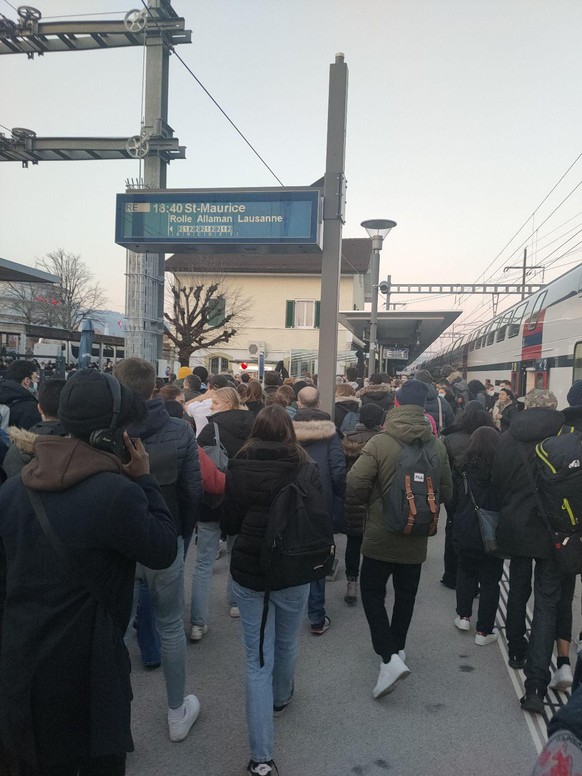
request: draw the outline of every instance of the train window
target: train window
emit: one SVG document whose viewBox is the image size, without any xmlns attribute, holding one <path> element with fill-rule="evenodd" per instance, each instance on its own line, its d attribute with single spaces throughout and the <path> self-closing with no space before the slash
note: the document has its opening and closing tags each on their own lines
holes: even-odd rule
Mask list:
<svg viewBox="0 0 582 776">
<path fill-rule="evenodd" d="M 499 318 L 491 323 L 487 329 L 487 333 L 486 342 L 483 343 L 488 346 L 493 344 L 495 337 L 495 333 L 497 326 L 499 322 Z"/>
<path fill-rule="evenodd" d="M 476 349 L 480 349 L 482 344 L 481 339 L 482 329 L 479 329 L 476 334 L 475 347 Z"/>
<path fill-rule="evenodd" d="M 508 324 L 511 320 L 512 316 L 512 311 L 506 313 L 500 318 L 496 336 L 496 342 L 500 342 L 505 340 L 507 329 Z"/>
<path fill-rule="evenodd" d="M 544 303 L 547 294 L 546 290 L 539 295 L 534 304 L 530 318 L 528 328 L 529 332 L 536 328 L 540 312 Z"/>
<path fill-rule="evenodd" d="M 573 370 L 573 382 L 582 379 L 582 342 L 577 342 L 574 347 Z"/>
<path fill-rule="evenodd" d="M 527 309 L 529 302 L 524 302 L 515 309 L 511 323 L 509 325 L 508 337 L 510 338 L 518 336 L 520 332 L 521 327 L 521 323 L 523 319 Z"/>
<path fill-rule="evenodd" d="M 469 351 L 473 351 L 475 347 L 475 342 L 476 341 L 472 340 L 469 345 Z"/>
</svg>

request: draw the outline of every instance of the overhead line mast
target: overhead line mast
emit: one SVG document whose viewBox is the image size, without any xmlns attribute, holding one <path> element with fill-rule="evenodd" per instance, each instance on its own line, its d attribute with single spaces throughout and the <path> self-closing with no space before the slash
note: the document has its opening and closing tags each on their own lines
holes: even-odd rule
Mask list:
<svg viewBox="0 0 582 776">
<path fill-rule="evenodd" d="M 146 63 L 144 117 L 140 133 L 129 138 L 38 138 L 32 130 L 15 127 L 10 138 L 0 134 L 0 161 L 19 161 L 25 166 L 43 161 L 133 159 L 144 159 L 143 188 L 166 189 L 168 163 L 173 159 L 185 158 L 185 147 L 179 145 L 168 122 L 169 58 L 173 46 L 191 42 L 191 31 L 185 30 L 185 20 L 177 15 L 169 0 L 150 0 L 148 9 L 128 11 L 123 21 L 71 21 L 41 22 L 41 11 L 29 6 L 19 6 L 17 23 L 0 15 L 0 54 L 25 54 L 29 59 L 52 52 L 81 51 L 146 45 Z M 135 355 L 154 362 L 162 356 L 164 291 L 164 253 L 135 253 L 127 251 L 126 313 L 128 320 L 126 336 L 126 355 Z"/>
</svg>

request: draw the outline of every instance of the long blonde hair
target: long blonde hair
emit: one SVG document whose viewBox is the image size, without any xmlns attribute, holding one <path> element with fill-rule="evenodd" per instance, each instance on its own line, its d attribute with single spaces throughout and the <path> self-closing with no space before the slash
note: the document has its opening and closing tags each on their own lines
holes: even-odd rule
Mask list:
<svg viewBox="0 0 582 776">
<path fill-rule="evenodd" d="M 225 387 L 214 390 L 212 394 L 212 398 L 215 398 L 222 403 L 227 404 L 232 410 L 236 409 L 240 409 L 240 403 L 239 396 L 236 389 L 231 387 Z"/>
</svg>

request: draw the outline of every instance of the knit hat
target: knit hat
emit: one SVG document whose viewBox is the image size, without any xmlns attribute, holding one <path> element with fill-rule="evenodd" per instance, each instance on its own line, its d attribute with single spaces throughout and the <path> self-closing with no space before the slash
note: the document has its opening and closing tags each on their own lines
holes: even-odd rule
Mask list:
<svg viewBox="0 0 582 776">
<path fill-rule="evenodd" d="M 522 402 L 527 409 L 531 408 L 548 407 L 553 409 L 557 408 L 558 401 L 554 393 L 547 389 L 543 389 L 533 388 L 524 397 L 520 397 L 518 401 Z"/>
<path fill-rule="evenodd" d="M 187 376 L 192 374 L 192 370 L 189 367 L 185 366 L 181 366 L 178 371 L 177 378 L 178 380 L 182 380 Z"/>
<path fill-rule="evenodd" d="M 574 382 L 567 395 L 567 399 L 569 406 L 582 406 L 582 380 L 578 380 Z"/>
<path fill-rule="evenodd" d="M 417 405 L 423 408 L 429 391 L 429 386 L 425 383 L 416 379 L 408 379 L 395 394 L 397 402 L 400 406 L 407 405 Z"/>
<path fill-rule="evenodd" d="M 385 409 L 375 402 L 369 402 L 361 407 L 359 418 L 360 423 L 363 424 L 366 428 L 371 429 L 382 424 L 385 413 Z"/>
<path fill-rule="evenodd" d="M 103 374 L 96 370 L 86 369 L 79 371 L 68 379 L 60 395 L 58 417 L 66 431 L 78 438 L 87 439 L 93 431 L 110 427 L 113 415 L 113 395 L 107 380 L 116 380 L 112 376 Z M 124 420 L 129 414 L 134 402 L 134 397 L 130 389 L 119 383 L 121 392 L 121 408 L 117 424 L 120 428 Z"/>
<path fill-rule="evenodd" d="M 420 369 L 414 373 L 414 379 L 419 380 L 425 383 L 429 384 L 433 384 L 433 379 L 431 374 L 428 370 Z"/>
</svg>

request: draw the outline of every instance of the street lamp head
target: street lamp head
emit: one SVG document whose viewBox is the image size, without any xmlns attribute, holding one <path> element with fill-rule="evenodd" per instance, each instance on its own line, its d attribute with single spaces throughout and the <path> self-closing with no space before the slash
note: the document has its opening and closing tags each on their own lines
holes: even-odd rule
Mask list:
<svg viewBox="0 0 582 776">
<path fill-rule="evenodd" d="M 397 225 L 395 221 L 383 219 L 372 219 L 361 222 L 361 226 L 365 228 L 370 238 L 379 237 L 383 240 L 391 230 L 393 228 Z"/>
</svg>

